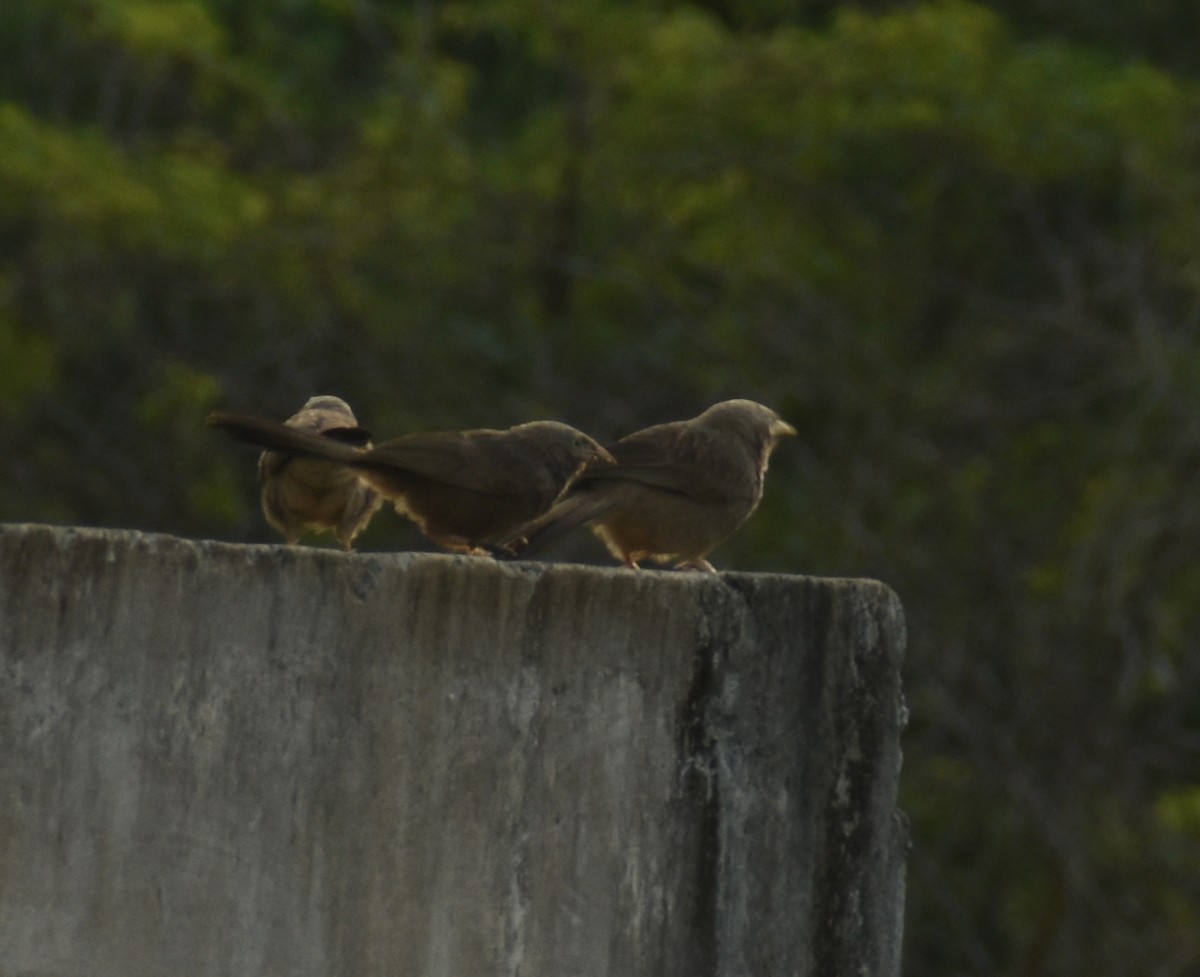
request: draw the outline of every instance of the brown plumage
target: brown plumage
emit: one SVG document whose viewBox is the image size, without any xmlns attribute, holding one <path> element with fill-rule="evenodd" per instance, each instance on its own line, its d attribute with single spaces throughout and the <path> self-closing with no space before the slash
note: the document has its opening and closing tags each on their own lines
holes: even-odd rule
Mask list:
<svg viewBox="0 0 1200 977">
<path fill-rule="evenodd" d="M 545 512 L 588 463 L 611 463 L 611 456 L 595 440 L 567 425 L 552 421 L 536 421 L 504 430 L 480 430 L 410 434 L 365 450 L 251 416 L 214 412 L 208 422 L 240 439 L 278 451 L 339 464 L 393 503 L 398 512 L 413 519 L 432 542 L 452 551 L 479 554 L 520 525 Z"/>
<path fill-rule="evenodd" d="M 502 543 L 522 555 L 536 551 L 575 527 L 589 523 L 614 556 L 633 569 L 645 558 L 687 569 L 714 572 L 705 556 L 748 518 L 760 502 L 770 455 L 780 438 L 797 432 L 771 409 L 748 400 L 732 400 L 716 404 L 693 419 L 653 426 L 627 436 L 610 448 L 616 464 L 590 467 L 546 514 L 518 528 Z"/>
<path fill-rule="evenodd" d="M 382 502 L 378 494 L 362 482 L 353 471 L 343 466 L 273 451 L 264 451 L 260 457 L 258 467 L 261 486 L 261 506 L 267 522 L 291 544 L 297 543 L 305 529 L 333 532 L 344 549 L 350 549 L 354 539 L 365 527 Z M 334 439 L 356 450 L 370 446 L 370 434 L 360 427 L 350 407 L 340 398 L 326 395 L 310 398 L 302 409 L 285 422 L 285 426 L 313 437 Z"/>
</svg>

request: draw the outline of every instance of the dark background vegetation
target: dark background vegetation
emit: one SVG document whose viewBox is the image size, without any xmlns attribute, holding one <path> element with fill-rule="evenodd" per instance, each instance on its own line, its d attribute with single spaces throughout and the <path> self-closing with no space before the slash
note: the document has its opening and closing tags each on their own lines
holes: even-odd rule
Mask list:
<svg viewBox="0 0 1200 977">
<path fill-rule="evenodd" d="M 346 396 L 377 435 L 558 417 L 605 439 L 739 395 L 770 403 L 802 431 L 777 454 L 762 510 L 715 558 L 721 567 L 882 578 L 907 606 L 909 725 L 902 803 L 913 821 L 905 966 L 911 976 L 1200 974 L 1200 11 L 1194 0 L 1006 0 L 962 2 L 507 0 L 6 0 L 0 13 L 0 518 L 120 526 L 237 540 L 272 539 L 257 510 L 252 451 L 213 436 L 203 418 L 216 405 L 286 417 L 314 392 Z M 387 511 L 362 540 L 366 550 L 417 546 L 417 536 Z"/>
</svg>

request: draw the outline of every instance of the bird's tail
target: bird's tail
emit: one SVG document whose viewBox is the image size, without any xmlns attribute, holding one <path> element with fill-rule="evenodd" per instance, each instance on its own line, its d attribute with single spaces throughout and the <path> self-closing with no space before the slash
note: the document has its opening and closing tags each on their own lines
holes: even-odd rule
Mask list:
<svg viewBox="0 0 1200 977">
<path fill-rule="evenodd" d="M 343 463 L 350 463 L 360 456 L 360 449 L 354 446 L 354 438 L 347 439 L 331 431 L 320 435 L 302 431 L 284 424 L 252 416 L 216 411 L 209 414 L 208 422 L 210 426 L 223 430 L 238 440 L 269 449 L 310 458 L 323 459 Z"/>
<path fill-rule="evenodd" d="M 547 512 L 515 529 L 499 545 L 519 556 L 531 555 L 552 544 L 572 530 L 597 518 L 609 510 L 613 504 L 610 493 L 579 491 L 568 495 L 552 506 Z"/>
</svg>

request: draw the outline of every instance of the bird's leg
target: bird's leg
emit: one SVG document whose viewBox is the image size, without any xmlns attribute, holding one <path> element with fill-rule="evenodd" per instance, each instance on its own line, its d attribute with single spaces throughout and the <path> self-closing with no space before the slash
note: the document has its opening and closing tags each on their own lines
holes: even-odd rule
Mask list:
<svg viewBox="0 0 1200 977">
<path fill-rule="evenodd" d="M 513 560 L 519 558 L 519 552 L 511 545 L 505 545 L 486 543 L 479 547 L 481 553 L 488 555 L 497 560 Z"/>
<path fill-rule="evenodd" d="M 488 555 L 488 551 L 465 537 L 454 535 L 432 535 L 426 531 L 426 536 L 435 544 L 445 549 L 458 554 L 475 556 Z"/>
<path fill-rule="evenodd" d="M 717 572 L 713 566 L 707 561 L 701 558 L 698 558 L 693 560 L 683 561 L 675 565 L 678 570 L 702 572 L 715 574 Z"/>
</svg>

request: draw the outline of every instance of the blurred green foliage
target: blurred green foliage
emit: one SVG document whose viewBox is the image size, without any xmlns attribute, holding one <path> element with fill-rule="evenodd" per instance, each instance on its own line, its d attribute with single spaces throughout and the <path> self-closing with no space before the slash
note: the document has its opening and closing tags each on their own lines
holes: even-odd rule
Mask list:
<svg viewBox="0 0 1200 977">
<path fill-rule="evenodd" d="M 715 557 L 723 567 L 880 576 L 902 595 L 911 627 L 904 805 L 913 820 L 906 969 L 913 975 L 1186 975 L 1200 966 L 1200 254 L 1200 85 L 1195 76 L 1196 5 L 1188 2 L 1080 4 L 1027 1 L 835 4 L 750 0 L 668 3 L 390 0 L 12 0 L 0 9 L 0 416 L 4 449 L 0 518 L 118 525 L 245 540 L 272 539 L 257 510 L 253 452 L 213 437 L 203 418 L 216 405 L 286 417 L 314 392 L 346 396 L 377 435 L 558 417 L 606 439 L 740 395 L 772 404 L 803 432 L 776 455 L 762 511 Z M 420 545 L 413 531 L 385 512 L 364 538 L 367 549 Z"/>
</svg>

